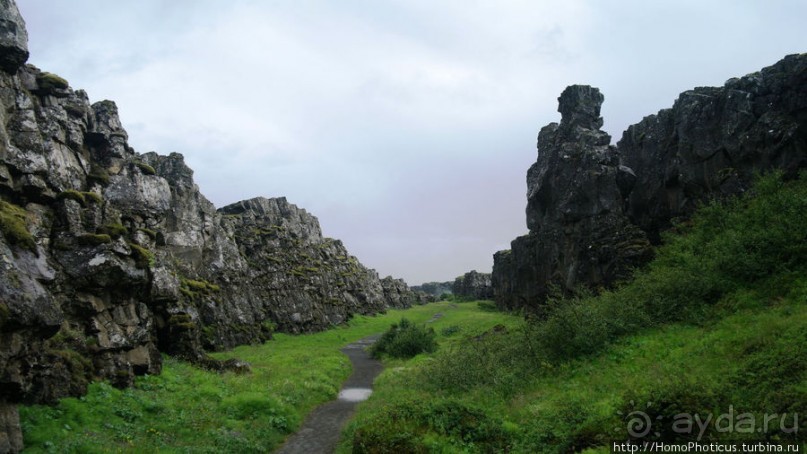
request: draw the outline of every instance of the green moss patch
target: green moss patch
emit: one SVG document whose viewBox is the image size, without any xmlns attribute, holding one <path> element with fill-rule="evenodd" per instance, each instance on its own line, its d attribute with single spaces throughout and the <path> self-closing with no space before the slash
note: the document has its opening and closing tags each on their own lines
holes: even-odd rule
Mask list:
<svg viewBox="0 0 807 454">
<path fill-rule="evenodd" d="M 55 89 L 67 89 L 69 86 L 68 82 L 63 78 L 55 74 L 47 72 L 42 72 L 37 78 L 37 82 L 41 90 L 49 91 Z"/>
<path fill-rule="evenodd" d="M 86 202 L 91 202 L 97 205 L 103 204 L 103 200 L 102 196 L 94 192 L 81 192 L 81 194 L 84 198 Z"/>
<path fill-rule="evenodd" d="M 99 233 L 107 234 L 113 238 L 116 239 L 128 234 L 128 229 L 120 223 L 108 223 L 98 229 Z"/>
<path fill-rule="evenodd" d="M 180 292 L 191 300 L 195 300 L 197 297 L 204 296 L 208 296 L 215 292 L 217 292 L 221 290 L 220 286 L 204 280 L 195 280 L 182 278 L 180 286 Z"/>
<path fill-rule="evenodd" d="M 153 252 L 141 246 L 132 243 L 128 243 L 132 251 L 131 256 L 135 261 L 138 268 L 144 269 L 149 267 L 153 265 L 155 258 Z"/>
<path fill-rule="evenodd" d="M 27 211 L 19 206 L 4 201 L 0 201 L 0 230 L 8 243 L 36 252 L 36 244 L 34 238 L 28 230 L 26 224 Z"/>
<path fill-rule="evenodd" d="M 74 190 L 67 190 L 62 192 L 57 195 L 57 200 L 73 200 L 79 202 L 82 206 L 86 205 L 86 199 L 84 193 Z"/>
<path fill-rule="evenodd" d="M 87 177 L 89 182 L 101 184 L 103 186 L 109 185 L 110 180 L 110 176 L 107 170 L 100 166 L 94 164 L 91 168 L 90 172 Z"/>
<path fill-rule="evenodd" d="M 133 163 L 141 172 L 142 174 L 151 176 L 156 175 L 156 170 L 151 166 L 147 164 L 142 162 L 137 161 Z"/>
</svg>

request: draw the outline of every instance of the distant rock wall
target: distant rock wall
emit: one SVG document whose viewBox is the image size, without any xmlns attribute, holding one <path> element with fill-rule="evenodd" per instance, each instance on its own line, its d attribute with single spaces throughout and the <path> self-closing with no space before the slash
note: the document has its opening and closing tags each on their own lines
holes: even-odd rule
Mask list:
<svg viewBox="0 0 807 454">
<path fill-rule="evenodd" d="M 401 279 L 382 278 L 349 255 L 340 241 L 322 237 L 318 219 L 281 198 L 247 200 L 218 210 L 200 192 L 181 154 L 138 154 L 130 147 L 115 104 L 109 100 L 90 104 L 86 92 L 71 89 L 66 80 L 28 65 L 25 26 L 12 0 L 0 0 L 0 452 L 17 452 L 23 447 L 15 404 L 53 402 L 61 397 L 82 395 L 91 379 L 105 379 L 120 387 L 131 385 L 134 375 L 161 372 L 161 351 L 177 355 L 214 369 L 248 367 L 237 363 L 220 363 L 206 356 L 205 351 L 267 340 L 275 329 L 295 333 L 321 330 L 348 320 L 354 314 L 370 314 L 413 304 L 418 298 Z"/>
<path fill-rule="evenodd" d="M 493 299 L 493 291 L 491 277 L 491 273 L 480 273 L 473 270 L 461 276 L 456 278 L 452 286 L 452 291 L 455 296 L 467 299 L 480 300 Z"/>
<path fill-rule="evenodd" d="M 769 68 L 728 82 L 722 88 L 698 88 L 682 93 L 671 109 L 665 109 L 628 128 L 616 146 L 610 145 L 610 137 L 601 129 L 600 107 L 604 98 L 598 89 L 586 86 L 569 86 L 559 97 L 560 124 L 552 123 L 542 128 L 538 137 L 538 159 L 527 173 L 527 223 L 529 234 L 513 240 L 511 249 L 494 254 L 493 286 L 497 305 L 508 310 L 526 308 L 539 311 L 551 287 L 568 292 L 579 286 L 594 288 L 607 287 L 630 276 L 631 270 L 652 258 L 651 243 L 659 243 L 661 233 L 676 219 L 690 216 L 698 204 L 710 198 L 738 195 L 750 187 L 755 173 L 776 168 L 791 176 L 807 165 L 807 54 L 790 55 Z"/>
<path fill-rule="evenodd" d="M 439 297 L 446 293 L 450 294 L 453 293 L 453 281 L 448 281 L 444 282 L 429 282 L 419 285 L 410 287 L 413 291 L 420 292 L 433 297 Z"/>
</svg>

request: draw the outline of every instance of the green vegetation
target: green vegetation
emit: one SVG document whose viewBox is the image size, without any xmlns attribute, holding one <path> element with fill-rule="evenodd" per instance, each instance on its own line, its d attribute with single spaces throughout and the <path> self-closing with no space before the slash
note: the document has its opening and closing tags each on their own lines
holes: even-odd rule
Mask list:
<svg viewBox="0 0 807 454">
<path fill-rule="evenodd" d="M 137 161 L 135 161 L 134 164 L 140 171 L 143 175 L 147 175 L 151 176 L 156 175 L 156 170 L 151 166 L 145 163 Z"/>
<path fill-rule="evenodd" d="M 296 430 L 306 414 L 319 404 L 335 398 L 341 384 L 351 373 L 349 359 L 338 350 L 346 344 L 383 331 L 404 314 L 414 323 L 423 323 L 439 312 L 451 324 L 466 323 L 474 329 L 483 330 L 505 319 L 515 321 L 515 317 L 499 314 L 481 314 L 471 305 L 449 306 L 446 302 L 433 305 L 421 306 L 405 311 L 391 310 L 388 314 L 374 317 L 356 316 L 348 325 L 317 334 L 295 336 L 275 333 L 275 339 L 263 345 L 241 346 L 230 352 L 213 354 L 217 359 L 238 358 L 251 363 L 252 373 L 243 375 L 207 371 L 166 356 L 162 375 L 138 377 L 133 389 L 119 390 L 105 383 L 92 383 L 85 397 L 64 399 L 56 406 L 29 406 L 20 408 L 27 452 L 220 452 L 266 452 L 276 447 L 286 435 Z M 187 321 L 179 318 L 176 323 Z"/>
<path fill-rule="evenodd" d="M 193 302 L 199 297 L 210 295 L 221 290 L 220 286 L 217 285 L 204 280 L 195 280 L 183 278 L 180 281 L 180 292 Z"/>
<path fill-rule="evenodd" d="M 112 237 L 107 234 L 84 234 L 77 236 L 77 243 L 84 246 L 98 246 L 104 244 L 108 244 L 112 242 Z"/>
<path fill-rule="evenodd" d="M 657 259 L 621 287 L 597 296 L 582 292 L 571 297 L 550 297 L 544 317 L 525 319 L 496 311 L 490 303 L 442 302 L 410 309 L 388 333 L 391 345 L 407 329 L 424 326 L 439 348 L 404 359 L 385 355 L 386 368 L 375 384 L 375 390 L 346 428 L 339 452 L 505 452 L 524 453 L 609 452 L 610 444 L 628 439 L 636 411 L 644 412 L 653 426 L 646 439 L 668 442 L 762 441 L 804 443 L 805 420 L 793 416 L 807 407 L 807 222 L 807 176 L 784 184 L 776 175 L 762 179 L 747 198 L 706 206 L 689 222 L 678 226 L 657 252 Z M 350 373 L 349 362 L 338 350 L 342 345 L 385 330 L 405 313 L 391 310 L 385 317 L 357 317 L 344 327 L 313 335 L 291 336 L 276 333 L 274 342 L 213 355 L 218 359 L 238 357 L 251 363 L 253 374 L 211 373 L 167 357 L 163 375 L 137 378 L 134 389 L 120 391 L 102 383 L 92 384 L 86 398 L 62 400 L 57 407 L 36 406 L 20 408 L 25 440 L 31 451 L 95 452 L 98 445 L 114 452 L 194 451 L 258 452 L 273 449 L 316 404 L 335 398 L 339 386 Z M 688 431 L 682 416 L 697 414 L 713 421 L 703 431 L 691 422 Z M 183 291 L 210 291 L 206 282 L 183 280 Z M 732 430 L 717 430 L 715 418 L 733 413 Z M 764 418 L 775 413 L 777 417 L 762 433 Z M 191 319 L 180 317 L 169 322 L 179 325 Z M 748 431 L 748 417 L 753 418 L 755 431 Z"/>
<path fill-rule="evenodd" d="M 156 240 L 157 236 L 157 231 L 147 228 L 138 228 L 138 231 L 142 232 L 152 240 Z"/>
<path fill-rule="evenodd" d="M 98 233 L 106 234 L 113 238 L 113 239 L 117 239 L 123 236 L 128 234 L 128 229 L 120 223 L 108 223 L 98 228 Z"/>
<path fill-rule="evenodd" d="M 387 356 L 394 358 L 411 358 L 421 353 L 432 353 L 436 350 L 437 346 L 434 329 L 418 325 L 403 317 L 399 323 L 391 326 L 379 339 L 371 348 L 372 357 L 379 358 Z"/>
<path fill-rule="evenodd" d="M 131 256 L 135 261 L 137 267 L 143 269 L 147 268 L 154 265 L 155 257 L 153 252 L 148 249 L 133 243 L 128 244 L 131 249 Z"/>
<path fill-rule="evenodd" d="M 36 244 L 34 238 L 28 230 L 26 224 L 27 211 L 19 206 L 0 200 L 0 231 L 9 243 L 31 251 L 36 251 Z"/>
<path fill-rule="evenodd" d="M 99 205 L 104 202 L 102 196 L 94 192 L 81 192 L 81 193 L 84 198 L 86 202 L 92 202 L 95 204 Z"/>
<path fill-rule="evenodd" d="M 55 74 L 47 72 L 43 72 L 37 76 L 37 81 L 38 85 L 41 90 L 49 91 L 55 89 L 67 89 L 69 86 L 68 82 L 63 78 Z"/>
<path fill-rule="evenodd" d="M 87 177 L 89 182 L 93 183 L 97 183 L 103 186 L 109 185 L 110 180 L 110 176 L 108 170 L 96 164 L 93 164 Z"/>
<path fill-rule="evenodd" d="M 413 360 L 386 370 L 376 382 L 376 390 L 346 429 L 340 452 L 499 452 L 609 452 L 610 443 L 628 440 L 632 412 L 642 411 L 653 425 L 644 441 L 760 441 L 804 443 L 804 420 L 793 415 L 807 407 L 807 221 L 807 177 L 786 183 L 774 174 L 761 179 L 748 197 L 703 207 L 692 220 L 667 237 L 655 260 L 621 288 L 595 296 L 583 292 L 570 298 L 551 297 L 545 317 L 496 328 L 477 335 L 463 329 L 464 341 L 439 350 L 430 358 Z M 680 424 L 694 414 L 714 418 L 706 430 Z M 732 430 L 719 430 L 714 419 L 734 412 Z M 442 421 L 447 407 L 466 425 L 455 426 Z M 778 416 L 765 431 L 764 418 L 774 413 Z M 747 429 L 751 417 L 756 422 L 752 432 Z"/>
<path fill-rule="evenodd" d="M 68 190 L 62 192 L 57 195 L 57 200 L 73 200 L 79 202 L 82 206 L 86 206 L 86 199 L 84 193 L 72 189 Z"/>
<path fill-rule="evenodd" d="M 0 302 L 0 330 L 3 327 L 10 317 L 10 311 L 8 307 L 5 303 Z"/>
</svg>

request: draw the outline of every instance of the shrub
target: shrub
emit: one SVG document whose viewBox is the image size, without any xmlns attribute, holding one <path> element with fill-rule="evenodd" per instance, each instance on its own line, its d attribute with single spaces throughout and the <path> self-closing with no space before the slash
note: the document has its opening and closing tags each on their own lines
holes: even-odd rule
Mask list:
<svg viewBox="0 0 807 454">
<path fill-rule="evenodd" d="M 34 238 L 28 230 L 26 224 L 26 210 L 16 205 L 4 201 L 0 201 L 0 230 L 8 243 L 36 252 L 36 244 Z"/>
<path fill-rule="evenodd" d="M 392 325 L 371 348 L 371 352 L 372 356 L 377 358 L 385 355 L 396 358 L 410 358 L 421 353 L 431 353 L 436 350 L 437 344 L 435 339 L 436 335 L 433 329 L 419 326 L 411 322 L 404 317 L 397 325 Z"/>
</svg>

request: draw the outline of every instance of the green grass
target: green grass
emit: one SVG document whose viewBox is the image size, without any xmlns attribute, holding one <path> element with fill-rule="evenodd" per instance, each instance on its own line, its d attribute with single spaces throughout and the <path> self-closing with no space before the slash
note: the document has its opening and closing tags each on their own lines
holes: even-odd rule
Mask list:
<svg viewBox="0 0 807 454">
<path fill-rule="evenodd" d="M 238 358 L 251 363 L 252 373 L 245 375 L 209 372 L 166 356 L 162 375 L 137 378 L 134 389 L 119 390 L 104 383 L 93 383 L 85 397 L 64 399 L 56 406 L 29 406 L 20 408 L 27 452 L 264 452 L 272 449 L 297 428 L 306 414 L 319 404 L 335 398 L 342 383 L 351 373 L 349 360 L 338 350 L 344 345 L 372 334 L 383 332 L 404 315 L 415 323 L 424 323 L 437 313 L 443 313 L 444 317 L 430 324 L 438 328 L 447 324 L 462 326 L 463 330 L 479 330 L 500 322 L 502 318 L 515 321 L 516 317 L 478 312 L 473 304 L 452 305 L 448 303 L 438 303 L 372 317 L 357 316 L 345 327 L 338 327 L 325 332 L 298 336 L 275 334 L 275 339 L 262 345 L 242 346 L 228 352 L 212 354 L 219 359 Z"/>
<path fill-rule="evenodd" d="M 802 414 L 807 404 L 807 175 L 786 184 L 773 174 L 760 180 L 748 197 L 704 207 L 688 224 L 677 226 L 677 234 L 669 234 L 653 262 L 620 288 L 595 296 L 584 291 L 572 297 L 556 297 L 548 300 L 548 315 L 477 335 L 452 336 L 453 344 L 444 345 L 434 354 L 388 368 L 376 381 L 376 390 L 346 429 L 338 452 L 522 452 L 526 453 L 609 452 L 610 443 L 628 440 L 630 420 L 641 410 L 653 422 L 653 431 L 637 440 L 749 442 L 764 441 L 804 444 L 806 427 Z M 682 418 L 697 415 L 744 421 L 728 430 L 714 422 L 702 433 Z M 748 433 L 750 418 L 754 418 L 753 429 L 763 429 L 765 416 L 778 415 L 766 431 Z M 790 429 L 799 424 L 799 433 L 781 429 Z"/>
</svg>

